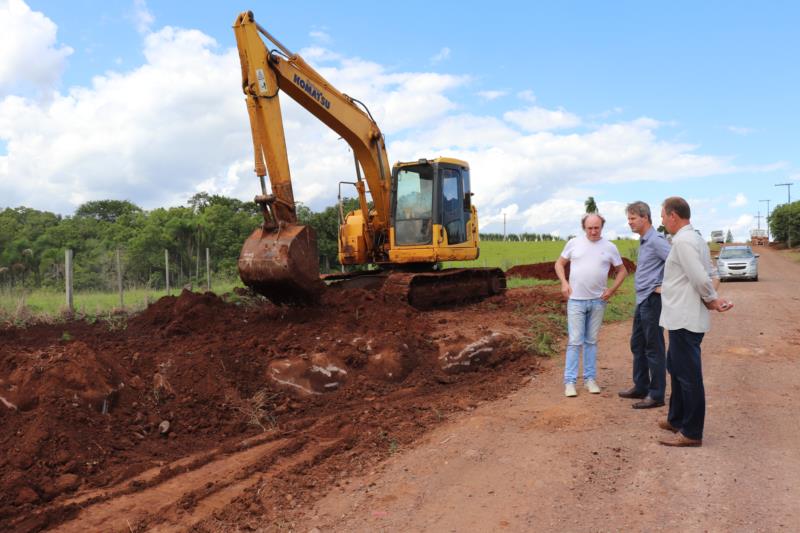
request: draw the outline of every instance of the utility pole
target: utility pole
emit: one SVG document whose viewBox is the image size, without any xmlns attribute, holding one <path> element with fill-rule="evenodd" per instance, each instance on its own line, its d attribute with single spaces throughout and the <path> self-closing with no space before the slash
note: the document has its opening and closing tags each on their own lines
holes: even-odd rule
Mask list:
<svg viewBox="0 0 800 533">
<path fill-rule="evenodd" d="M 768 199 L 764 200 L 758 200 L 761 202 L 766 202 L 767 204 L 766 224 L 767 228 L 767 236 L 768 242 L 770 239 L 770 229 L 769 225 L 770 211 L 770 201 L 771 200 Z"/>
<path fill-rule="evenodd" d="M 503 241 L 507 240 L 506 239 L 506 214 L 504 211 L 503 216 L 503 221 L 504 219 L 503 226 Z"/>
<path fill-rule="evenodd" d="M 782 183 L 778 184 L 775 184 L 775 186 L 786 186 L 787 188 L 787 199 L 788 203 L 791 203 L 791 200 L 790 189 L 793 184 L 794 183 Z"/>
<path fill-rule="evenodd" d="M 760 210 L 759 210 L 757 215 L 754 217 L 757 218 L 757 229 L 761 230 L 760 229 L 760 222 L 761 218 L 763 218 L 760 214 Z"/>
</svg>

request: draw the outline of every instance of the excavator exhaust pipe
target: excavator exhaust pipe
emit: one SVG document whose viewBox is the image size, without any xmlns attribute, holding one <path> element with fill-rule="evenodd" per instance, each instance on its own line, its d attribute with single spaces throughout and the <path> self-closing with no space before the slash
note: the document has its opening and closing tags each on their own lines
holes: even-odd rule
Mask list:
<svg viewBox="0 0 800 533">
<path fill-rule="evenodd" d="M 282 224 L 277 228 L 271 229 L 257 228 L 245 242 L 241 251 L 238 262 L 239 275 L 245 285 L 276 303 L 308 304 L 317 301 L 325 287 L 320 278 L 316 232 L 309 226 L 290 224 Z"/>
</svg>

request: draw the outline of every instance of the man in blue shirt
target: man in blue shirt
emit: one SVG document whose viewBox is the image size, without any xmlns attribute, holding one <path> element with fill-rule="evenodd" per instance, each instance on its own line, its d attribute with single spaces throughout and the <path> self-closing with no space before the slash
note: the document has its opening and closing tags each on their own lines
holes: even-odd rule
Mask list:
<svg viewBox="0 0 800 533">
<path fill-rule="evenodd" d="M 663 235 L 659 234 L 652 225 L 651 210 L 645 202 L 637 201 L 628 205 L 626 209 L 628 222 L 632 231 L 640 235 L 640 243 L 635 279 L 636 305 L 630 344 L 633 355 L 633 388 L 619 392 L 620 397 L 642 400 L 633 404 L 633 408 L 643 409 L 660 407 L 664 405 L 666 382 L 666 364 L 665 345 L 663 329 L 658 325 L 662 307 L 661 298 L 661 289 L 664 273 L 664 265 L 670 250 L 670 245 Z"/>
</svg>

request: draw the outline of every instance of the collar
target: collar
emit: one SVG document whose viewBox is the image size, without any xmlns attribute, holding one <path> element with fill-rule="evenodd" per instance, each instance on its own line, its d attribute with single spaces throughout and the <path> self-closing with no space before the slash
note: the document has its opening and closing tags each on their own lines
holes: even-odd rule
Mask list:
<svg viewBox="0 0 800 533">
<path fill-rule="evenodd" d="M 640 242 L 643 243 L 650 239 L 656 231 L 655 227 L 651 225 L 651 227 L 644 235 L 640 237 Z"/>
<path fill-rule="evenodd" d="M 693 226 L 689 223 L 681 228 L 675 235 L 676 236 L 677 236 L 686 231 L 690 232 L 694 231 L 694 230 Z"/>
</svg>

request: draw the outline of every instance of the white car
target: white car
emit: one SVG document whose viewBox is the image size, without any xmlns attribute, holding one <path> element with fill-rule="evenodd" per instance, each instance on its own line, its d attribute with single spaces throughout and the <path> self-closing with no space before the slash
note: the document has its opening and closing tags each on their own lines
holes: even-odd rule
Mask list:
<svg viewBox="0 0 800 533">
<path fill-rule="evenodd" d="M 717 267 L 720 279 L 722 281 L 734 279 L 748 279 L 754 281 L 758 281 L 758 262 L 759 254 L 754 254 L 751 247 L 746 246 L 725 246 L 721 250 L 717 260 Z"/>
</svg>

